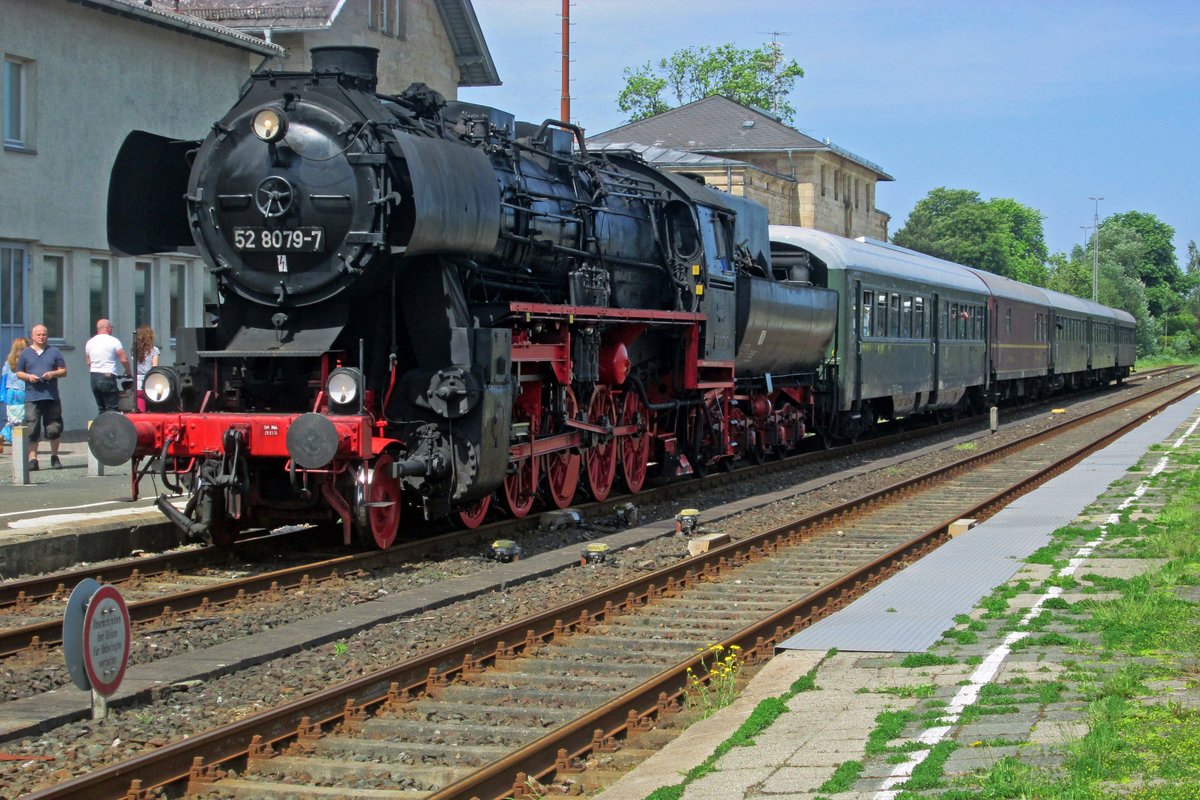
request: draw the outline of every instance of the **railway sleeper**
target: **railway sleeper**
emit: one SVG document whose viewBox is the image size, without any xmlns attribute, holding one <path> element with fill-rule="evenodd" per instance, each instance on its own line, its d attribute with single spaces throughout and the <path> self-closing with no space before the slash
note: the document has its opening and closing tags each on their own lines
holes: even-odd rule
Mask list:
<svg viewBox="0 0 1200 800">
<path fill-rule="evenodd" d="M 490 688 L 520 693 L 523 701 L 526 693 L 549 693 L 567 691 L 581 691 L 580 686 L 594 687 L 597 692 L 604 692 L 629 685 L 635 678 L 582 675 L 547 676 L 543 674 L 530 674 L 497 668 L 488 670 L 471 678 L 470 685 L 476 688 Z"/>
<path fill-rule="evenodd" d="M 390 717 L 377 717 L 364 721 L 361 734 L 368 738 L 408 741 L 425 741 L 446 746 L 500 745 L 515 748 L 523 745 L 534 738 L 531 730 L 518 730 L 509 726 L 415 720 Z"/>
<path fill-rule="evenodd" d="M 294 783 L 285 783 L 277 784 L 239 778 L 222 780 L 220 784 L 222 796 L 236 800 L 424 800 L 431 793 L 427 791 L 400 791 L 392 789 L 380 789 L 310 786 Z"/>
<path fill-rule="evenodd" d="M 569 675 L 591 676 L 617 679 L 644 680 L 661 671 L 656 665 L 642 663 L 618 663 L 599 661 L 595 654 L 590 654 L 586 659 L 563 657 L 566 653 L 565 649 L 556 649 L 556 655 L 508 662 L 496 668 L 531 676 L 551 674 L 556 676 Z"/>
<path fill-rule="evenodd" d="M 342 787 L 353 786 L 355 782 L 374 782 L 391 786 L 397 791 L 431 792 L 447 785 L 469 773 L 472 769 L 464 765 L 460 768 L 445 766 L 416 766 L 409 764 L 313 756 L 300 757 L 281 755 L 268 760 L 251 761 L 243 777 L 258 776 L 266 778 L 307 778 L 310 783 L 329 784 Z"/>
<path fill-rule="evenodd" d="M 462 691 L 469 692 L 472 699 L 490 702 L 505 701 L 539 709 L 562 708 L 564 701 L 570 701 L 572 706 L 581 705 L 589 708 L 603 704 L 612 696 L 612 684 L 601 686 L 596 691 L 585 691 L 573 686 L 568 690 L 571 694 L 564 696 L 562 688 L 548 688 L 533 684 L 519 690 L 508 688 L 482 686 L 473 679 L 463 686 Z M 423 701 L 415 701 L 404 708 L 405 712 L 411 707 L 419 706 Z M 445 691 L 444 698 L 457 687 Z"/>
<path fill-rule="evenodd" d="M 436 701 L 418 701 L 406 705 L 401 712 L 403 719 L 417 719 L 433 722 L 443 721 L 449 724 L 467 723 L 516 725 L 529 728 L 549 728 L 578 717 L 592 707 L 581 701 L 577 707 L 526 707 L 522 705 L 498 705 L 474 702 L 464 699 L 448 700 L 444 698 Z M 455 692 L 453 687 L 446 694 L 470 694 L 470 687 L 464 687 L 461 691 Z"/>
<path fill-rule="evenodd" d="M 333 734 L 322 738 L 316 744 L 315 754 L 320 756 L 356 759 L 361 758 L 382 762 L 395 763 L 412 767 L 446 766 L 470 768 L 478 768 L 502 758 L 511 752 L 510 748 L 498 745 L 473 745 L 451 746 L 439 743 L 398 741 Z"/>
</svg>

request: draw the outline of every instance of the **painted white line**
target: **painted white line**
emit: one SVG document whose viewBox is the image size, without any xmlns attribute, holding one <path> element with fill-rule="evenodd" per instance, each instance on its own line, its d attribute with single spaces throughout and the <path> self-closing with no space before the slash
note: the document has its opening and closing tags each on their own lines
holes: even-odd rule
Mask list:
<svg viewBox="0 0 1200 800">
<path fill-rule="evenodd" d="M 117 503 L 123 503 L 128 501 L 112 501 L 105 501 L 79 505 L 42 509 L 38 511 L 54 512 L 71 511 L 81 509 L 110 505 Z M 29 510 L 21 511 L 0 513 L 0 518 L 30 514 Z"/>
</svg>

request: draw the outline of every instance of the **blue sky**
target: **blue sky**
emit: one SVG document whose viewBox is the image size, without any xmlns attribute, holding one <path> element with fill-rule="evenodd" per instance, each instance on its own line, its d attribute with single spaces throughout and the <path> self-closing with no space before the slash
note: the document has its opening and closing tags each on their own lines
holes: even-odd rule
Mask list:
<svg viewBox="0 0 1200 800">
<path fill-rule="evenodd" d="M 984 198 L 1011 197 L 1042 212 L 1049 251 L 1066 251 L 1084 239 L 1096 205 L 1088 197 L 1101 196 L 1100 217 L 1131 210 L 1153 213 L 1175 229 L 1181 268 L 1187 242 L 1200 236 L 1200 3 L 983 0 L 886 2 L 877 0 L 576 0 L 572 7 L 572 117 L 590 133 L 600 133 L 627 121 L 614 102 L 624 82 L 621 71 L 692 45 L 730 43 L 747 49 L 760 46 L 777 30 L 786 57 L 797 60 L 806 72 L 788 99 L 797 110 L 794 126 L 873 161 L 896 180 L 878 185 L 877 206 L 892 215 L 892 232 L 901 227 L 915 203 L 937 186 L 975 190 Z M 461 99 L 493 105 L 535 122 L 559 115 L 561 0 L 472 0 L 504 86 L 462 90 Z"/>
</svg>

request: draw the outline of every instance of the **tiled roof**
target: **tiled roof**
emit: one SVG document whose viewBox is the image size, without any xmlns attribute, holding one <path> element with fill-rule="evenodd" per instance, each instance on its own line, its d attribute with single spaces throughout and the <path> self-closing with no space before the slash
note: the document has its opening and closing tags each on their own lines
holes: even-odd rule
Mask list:
<svg viewBox="0 0 1200 800">
<path fill-rule="evenodd" d="M 827 141 L 821 141 L 788 126 L 769 114 L 719 95 L 714 95 L 590 137 L 586 140 L 590 146 L 611 142 L 638 142 L 661 147 L 709 153 L 735 153 L 777 151 L 830 151 L 876 172 L 881 180 L 893 180 L 880 167 Z"/>
<path fill-rule="evenodd" d="M 343 0 L 224 0 L 156 0 L 160 5 L 169 6 L 183 13 L 233 28 L 250 30 L 281 29 L 318 29 L 330 26 L 343 5 Z"/>
<path fill-rule="evenodd" d="M 98 10 L 194 36 L 208 39 L 268 56 L 282 56 L 285 51 L 279 46 L 223 25 L 175 10 L 174 0 L 159 0 L 158 4 L 147 3 L 142 0 L 69 0 L 84 7 Z"/>
<path fill-rule="evenodd" d="M 297 31 L 326 29 L 331 27 L 347 0 L 155 0 L 161 5 L 169 5 L 184 13 L 231 28 L 249 31 Z M 459 69 L 461 86 L 479 86 L 500 85 L 500 79 L 470 0 L 434 0 L 449 39 Z"/>
</svg>

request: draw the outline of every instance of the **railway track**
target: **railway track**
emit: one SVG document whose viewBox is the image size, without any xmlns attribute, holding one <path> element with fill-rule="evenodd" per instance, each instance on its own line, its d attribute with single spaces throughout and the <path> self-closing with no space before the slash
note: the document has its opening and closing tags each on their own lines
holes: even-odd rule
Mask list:
<svg viewBox="0 0 1200 800">
<path fill-rule="evenodd" d="M 587 756 L 643 729 L 678 708 L 690 669 L 701 673 L 705 647 L 739 648 L 750 663 L 769 656 L 778 641 L 834 610 L 946 538 L 949 525 L 962 516 L 985 518 L 1011 499 L 1061 471 L 1197 386 L 1191 379 L 1161 398 L 1139 397 L 1104 415 L 1090 415 L 939 470 L 755 535 L 583 599 L 486 632 L 381 671 L 31 795 L 35 797 L 123 797 L 135 776 L 135 791 L 182 783 L 221 797 L 430 797 L 439 800 L 521 796 L 530 778 L 544 785 L 570 781 Z"/>
<path fill-rule="evenodd" d="M 88 577 L 122 586 L 127 595 L 132 622 L 144 625 L 176 626 L 181 616 L 198 612 L 207 619 L 215 614 L 232 613 L 259 598 L 276 598 L 293 590 L 313 591 L 323 584 L 338 585 L 339 579 L 375 573 L 454 551 L 480 550 L 489 540 L 526 538 L 538 526 L 538 516 L 498 521 L 475 531 L 462 530 L 396 544 L 393 549 L 305 559 L 299 551 L 318 536 L 311 530 L 257 538 L 239 544 L 235 556 L 212 546 L 124 560 L 95 567 L 0 583 L 0 626 L 6 620 L 19 623 L 0 628 L 0 658 L 33 652 L 37 664 L 61 641 L 61 604 L 77 581 Z M 645 490 L 636 500 L 647 508 L 728 484 L 753 481 L 764 475 L 798 469 L 852 454 L 865 454 L 980 424 L 978 419 L 967 419 L 933 429 L 921 428 L 894 433 L 833 450 L 804 453 L 785 460 L 707 476 L 700 481 L 671 483 Z M 584 520 L 614 516 L 614 511 L 629 502 L 627 497 L 617 497 L 603 502 L 582 504 L 577 510 Z M 299 563 L 273 570 L 269 562 L 277 553 Z M 1166 370 L 1139 375 L 1144 381 L 1170 371 Z"/>
</svg>

